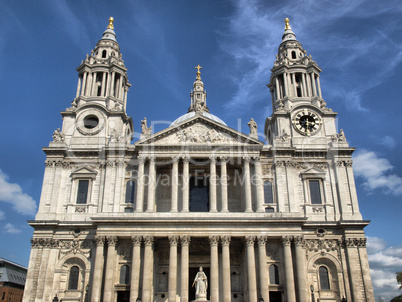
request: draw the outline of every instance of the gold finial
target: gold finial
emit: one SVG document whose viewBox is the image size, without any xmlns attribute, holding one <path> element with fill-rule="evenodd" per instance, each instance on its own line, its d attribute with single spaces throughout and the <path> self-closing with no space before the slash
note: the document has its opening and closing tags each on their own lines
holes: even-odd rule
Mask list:
<svg viewBox="0 0 402 302">
<path fill-rule="evenodd" d="M 107 28 L 108 29 L 114 29 L 114 24 L 113 26 L 114 20 L 113 16 L 112 18 L 111 16 L 109 19 L 109 24 Z"/>
<path fill-rule="evenodd" d="M 285 30 L 290 30 L 291 28 L 290 23 L 289 25 L 289 20 L 287 17 L 285 20 Z"/>
<path fill-rule="evenodd" d="M 200 70 L 202 68 L 198 63 L 197 67 L 194 68 L 197 69 L 197 76 L 196 80 L 201 80 L 201 76 L 200 78 L 201 73 Z"/>
</svg>

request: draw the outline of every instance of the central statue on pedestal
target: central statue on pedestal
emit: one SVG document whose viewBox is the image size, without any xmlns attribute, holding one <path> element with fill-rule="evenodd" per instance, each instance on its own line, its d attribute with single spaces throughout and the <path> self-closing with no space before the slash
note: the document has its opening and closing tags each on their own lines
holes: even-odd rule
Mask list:
<svg viewBox="0 0 402 302">
<path fill-rule="evenodd" d="M 208 283 L 206 274 L 203 272 L 203 268 L 201 267 L 200 266 L 199 270 L 196 275 L 192 286 L 196 285 L 195 286 L 196 291 L 195 298 L 196 298 L 195 301 L 207 301 L 207 293 Z"/>
</svg>

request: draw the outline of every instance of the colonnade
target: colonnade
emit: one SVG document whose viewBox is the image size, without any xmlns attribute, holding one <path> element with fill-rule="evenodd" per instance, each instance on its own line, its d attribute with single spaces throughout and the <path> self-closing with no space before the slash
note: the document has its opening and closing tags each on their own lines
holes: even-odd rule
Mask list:
<svg viewBox="0 0 402 302">
<path fill-rule="evenodd" d="M 135 302 L 139 296 L 143 302 L 153 301 L 154 289 L 154 235 L 132 236 L 132 256 L 130 287 L 130 302 Z M 243 237 L 246 255 L 247 293 L 246 301 L 255 302 L 262 297 L 265 302 L 269 301 L 269 281 L 266 248 L 267 244 L 267 236 L 263 235 L 258 236 L 248 235 Z M 210 300 L 215 302 L 221 300 L 227 302 L 231 302 L 231 277 L 230 250 L 231 236 L 218 236 L 212 235 L 208 237 L 210 245 L 210 276 L 208 276 L 210 288 Z M 115 286 L 119 282 L 113 278 L 119 275 L 115 273 L 115 268 L 117 254 L 116 247 L 118 240 L 117 236 L 98 236 L 92 290 L 91 301 L 96 302 L 101 301 L 102 277 L 104 275 L 103 301 L 114 301 Z M 180 295 L 180 302 L 189 302 L 189 266 L 190 262 L 189 247 L 192 238 L 188 235 L 180 236 L 167 236 L 169 243 L 169 266 L 168 301 L 176 301 L 176 297 Z M 286 301 L 295 302 L 296 300 L 291 243 L 295 241 L 295 252 L 298 295 L 300 301 L 307 301 L 305 261 L 305 254 L 301 244 L 301 237 L 293 237 L 282 236 Z M 104 253 L 104 247 L 107 243 L 107 255 L 105 271 L 103 275 Z M 255 243 L 258 243 L 258 266 L 255 257 Z M 220 266 L 218 251 L 221 245 L 222 257 Z M 178 260 L 178 249 L 181 245 L 181 258 Z M 177 282 L 180 273 L 181 283 L 178 290 Z M 140 258 L 142 245 L 144 250 L 143 259 Z M 141 267 L 143 267 L 142 274 L 142 287 L 140 283 Z M 177 270 L 179 260 L 181 269 Z"/>
<path fill-rule="evenodd" d="M 320 84 L 320 80 L 319 75 L 312 71 L 305 73 L 306 72 L 291 73 L 285 72 L 276 76 L 275 77 L 275 85 L 271 88 L 271 93 L 275 101 L 282 99 L 286 96 L 291 97 L 298 97 L 297 88 L 299 84 L 301 91 L 301 97 L 312 97 L 317 96 L 322 99 L 322 94 Z M 297 82 L 296 77 L 300 77 L 301 82 Z"/>
<path fill-rule="evenodd" d="M 80 96 L 100 96 L 104 97 L 109 96 L 113 96 L 126 102 L 128 89 L 125 86 L 124 76 L 121 74 L 114 71 L 105 71 L 97 72 L 85 71 L 79 76 L 77 85 L 76 98 Z M 100 94 L 98 94 L 99 85 L 100 87 Z M 99 77 L 102 79 L 99 81 Z"/>
<path fill-rule="evenodd" d="M 154 212 L 155 206 L 156 176 L 155 157 L 147 157 L 139 156 L 138 160 L 136 202 L 135 212 Z M 245 195 L 245 212 L 253 212 L 252 203 L 252 181 L 255 185 L 256 189 L 256 212 L 264 212 L 264 190 L 263 186 L 261 162 L 259 157 L 242 157 L 243 176 Z M 221 185 L 221 207 L 220 212 L 229 212 L 228 203 L 228 178 L 227 169 L 228 157 L 209 157 L 210 172 L 209 179 L 209 198 L 210 212 L 218 212 L 217 201 L 217 186 Z M 189 212 L 190 166 L 191 159 L 185 156 L 183 157 L 172 157 L 171 190 L 171 207 L 170 212 L 178 212 L 179 172 L 179 163 L 182 162 L 182 168 L 183 184 L 182 188 L 183 192 L 182 207 L 181 212 Z M 146 188 L 148 190 L 146 208 L 144 210 L 144 194 Z M 255 173 L 251 176 L 250 167 L 253 163 Z M 146 162 L 148 165 L 148 176 L 144 172 Z M 217 174 L 217 165 L 220 165 L 220 175 Z"/>
</svg>

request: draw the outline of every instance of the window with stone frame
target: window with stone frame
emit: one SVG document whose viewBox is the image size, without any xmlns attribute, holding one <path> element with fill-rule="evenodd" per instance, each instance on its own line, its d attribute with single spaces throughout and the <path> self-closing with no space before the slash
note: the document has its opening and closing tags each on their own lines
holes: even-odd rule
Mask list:
<svg viewBox="0 0 402 302">
<path fill-rule="evenodd" d="M 321 181 L 318 179 L 313 179 L 315 180 L 310 180 L 308 181 L 309 185 L 310 200 L 311 204 L 322 204 L 321 184 Z"/>
<path fill-rule="evenodd" d="M 272 284 L 279 285 L 279 270 L 277 265 L 275 264 L 271 264 L 269 267 L 269 283 Z"/>
<path fill-rule="evenodd" d="M 87 202 L 88 196 L 89 180 L 86 180 L 82 179 L 78 181 L 77 197 L 76 202 L 78 204 L 86 204 Z"/>
<path fill-rule="evenodd" d="M 267 180 L 265 181 L 264 182 L 264 200 L 266 204 L 273 204 L 274 202 L 273 186 L 272 181 L 268 180 Z"/>
<path fill-rule="evenodd" d="M 301 177 L 303 181 L 303 184 L 305 192 L 306 203 L 313 205 L 321 205 L 325 203 L 324 188 L 325 175 L 326 173 L 325 171 L 318 168 L 312 168 L 307 171 L 301 172 Z"/>
<path fill-rule="evenodd" d="M 120 269 L 120 279 L 119 283 L 122 284 L 129 284 L 130 280 L 130 267 L 127 265 L 122 265 Z"/>
<path fill-rule="evenodd" d="M 128 203 L 134 204 L 135 202 L 136 183 L 134 180 L 133 180 L 129 180 L 126 184 L 126 189 L 125 202 Z"/>
<path fill-rule="evenodd" d="M 190 189 L 189 200 L 190 212 L 209 212 L 209 179 L 206 177 L 190 177 Z"/>
<path fill-rule="evenodd" d="M 78 204 L 85 204 L 89 203 L 92 190 L 92 184 L 95 179 L 98 172 L 88 167 L 82 167 L 78 169 L 71 173 L 72 183 L 72 188 L 73 186 L 70 202 Z"/>
<path fill-rule="evenodd" d="M 320 266 L 319 269 L 319 273 L 320 289 L 323 290 L 330 290 L 329 273 L 328 268 L 324 266 Z"/>
<path fill-rule="evenodd" d="M 78 266 L 72 266 L 70 269 L 69 273 L 68 290 L 76 290 L 78 289 L 78 285 L 79 277 L 80 270 Z"/>
</svg>

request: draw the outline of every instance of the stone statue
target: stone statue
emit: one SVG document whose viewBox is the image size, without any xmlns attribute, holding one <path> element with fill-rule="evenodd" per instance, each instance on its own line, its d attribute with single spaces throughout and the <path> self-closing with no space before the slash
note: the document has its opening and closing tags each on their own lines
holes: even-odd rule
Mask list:
<svg viewBox="0 0 402 302">
<path fill-rule="evenodd" d="M 339 135 L 339 141 L 346 141 L 346 137 L 345 136 L 344 131 L 345 130 L 341 129 Z"/>
<path fill-rule="evenodd" d="M 146 135 L 150 135 L 152 131 L 152 127 L 148 127 L 147 124 L 147 120 L 145 116 L 144 118 L 141 122 L 142 134 Z"/>
<path fill-rule="evenodd" d="M 206 301 L 207 299 L 206 300 L 207 293 L 208 283 L 206 274 L 203 272 L 203 268 L 201 267 L 200 266 L 199 270 L 196 275 L 193 283 L 193 287 L 195 284 L 196 294 L 196 300 Z"/>
<path fill-rule="evenodd" d="M 248 125 L 250 128 L 250 135 L 257 135 L 257 124 L 252 117 L 251 119 L 248 123 Z"/>
<path fill-rule="evenodd" d="M 57 128 L 54 132 L 52 136 L 53 140 L 53 142 L 63 142 L 64 140 L 64 134 L 60 132 L 60 128 Z"/>
</svg>

